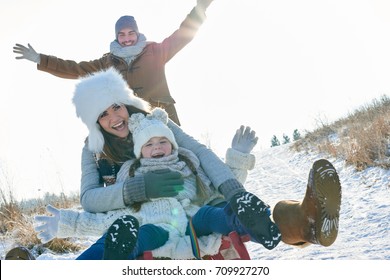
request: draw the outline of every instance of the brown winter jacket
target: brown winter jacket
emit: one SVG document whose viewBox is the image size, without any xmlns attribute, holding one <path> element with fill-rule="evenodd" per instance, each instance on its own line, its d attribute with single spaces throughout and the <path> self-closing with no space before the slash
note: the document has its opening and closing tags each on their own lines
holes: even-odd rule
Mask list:
<svg viewBox="0 0 390 280">
<path fill-rule="evenodd" d="M 180 125 L 178 117 L 174 105 L 175 101 L 170 94 L 165 73 L 165 64 L 194 38 L 195 34 L 205 18 L 204 12 L 195 7 L 187 16 L 178 29 L 171 35 L 160 43 L 149 42 L 144 49 L 132 63 L 128 66 L 125 60 L 109 53 L 98 59 L 90 61 L 83 61 L 78 63 L 71 60 L 65 60 L 52 56 L 40 54 L 40 64 L 36 65 L 38 70 L 44 71 L 59 77 L 69 79 L 75 79 L 97 71 L 103 70 L 113 66 L 120 71 L 127 82 L 137 96 L 151 103 L 152 106 L 165 108 L 171 120 Z"/>
</svg>

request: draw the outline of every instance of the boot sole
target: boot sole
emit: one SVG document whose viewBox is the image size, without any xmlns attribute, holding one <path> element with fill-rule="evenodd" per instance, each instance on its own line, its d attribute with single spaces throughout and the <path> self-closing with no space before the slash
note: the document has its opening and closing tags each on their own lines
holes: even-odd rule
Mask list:
<svg viewBox="0 0 390 280">
<path fill-rule="evenodd" d="M 116 220 L 109 228 L 106 236 L 105 241 L 104 254 L 103 259 L 108 260 L 123 260 L 127 259 L 131 252 L 134 250 L 138 236 L 139 225 L 138 221 L 135 217 L 128 215 L 124 215 Z"/>
<path fill-rule="evenodd" d="M 316 161 L 313 165 L 312 171 L 311 173 L 313 185 L 313 193 L 315 194 L 316 212 L 315 235 L 318 243 L 324 246 L 330 246 L 337 239 L 339 224 L 339 218 L 341 202 L 341 186 L 338 174 L 335 168 L 329 161 L 323 159 Z"/>
<path fill-rule="evenodd" d="M 246 192 L 235 197 L 230 201 L 231 207 L 236 214 L 240 222 L 251 237 L 252 241 L 262 244 L 266 248 L 270 250 L 276 247 L 281 239 L 281 235 L 279 229 L 276 224 L 271 221 L 270 216 L 270 207 L 253 194 Z"/>
</svg>

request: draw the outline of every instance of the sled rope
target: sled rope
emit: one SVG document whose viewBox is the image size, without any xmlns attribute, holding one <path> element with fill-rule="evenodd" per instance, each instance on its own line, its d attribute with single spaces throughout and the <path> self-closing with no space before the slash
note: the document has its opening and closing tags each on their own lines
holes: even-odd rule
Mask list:
<svg viewBox="0 0 390 280">
<path fill-rule="evenodd" d="M 193 255 L 194 255 L 196 259 L 201 260 L 201 255 L 198 241 L 194 227 L 192 221 L 191 217 L 189 220 L 190 234 L 189 232 L 191 243 L 192 249 Z"/>
</svg>

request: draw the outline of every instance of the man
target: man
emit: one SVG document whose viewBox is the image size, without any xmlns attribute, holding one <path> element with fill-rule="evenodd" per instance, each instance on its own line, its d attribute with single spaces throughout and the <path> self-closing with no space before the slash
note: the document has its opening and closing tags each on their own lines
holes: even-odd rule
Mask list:
<svg viewBox="0 0 390 280">
<path fill-rule="evenodd" d="M 174 105 L 175 101 L 171 96 L 165 74 L 165 64 L 192 40 L 200 26 L 205 19 L 205 11 L 213 0 L 197 0 L 197 4 L 186 17 L 178 29 L 160 43 L 152 42 L 148 42 L 143 34 L 139 32 L 137 24 L 133 16 L 123 16 L 119 18 L 115 25 L 115 39 L 110 45 L 110 52 L 95 60 L 78 62 L 58 58 L 53 56 L 37 53 L 29 43 L 27 48 L 19 43 L 14 46 L 14 53 L 21 54 L 15 59 L 26 59 L 37 63 L 37 69 L 54 75 L 62 78 L 75 79 L 113 66 L 119 71 L 137 96 L 147 101 L 154 107 L 160 107 L 166 110 L 171 120 L 180 126 L 180 122 Z"/>
</svg>

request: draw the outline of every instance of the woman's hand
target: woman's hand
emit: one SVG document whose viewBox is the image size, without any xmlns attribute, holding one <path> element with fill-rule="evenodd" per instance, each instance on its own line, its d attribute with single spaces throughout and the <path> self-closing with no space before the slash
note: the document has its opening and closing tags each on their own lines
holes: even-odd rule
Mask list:
<svg viewBox="0 0 390 280">
<path fill-rule="evenodd" d="M 50 205 L 49 204 L 46 208 L 48 212 L 52 214 L 51 216 L 39 215 L 35 216 L 35 221 L 39 223 L 41 223 L 35 227 L 34 228 L 37 233 L 38 233 L 38 237 L 41 241 L 42 243 L 46 243 L 50 241 L 56 237 L 58 232 L 58 226 L 60 218 L 60 211 L 56 208 Z"/>
<path fill-rule="evenodd" d="M 251 152 L 257 143 L 258 139 L 258 137 L 256 137 L 256 132 L 254 131 L 248 126 L 247 127 L 241 126 L 236 132 L 236 133 L 233 138 L 231 147 L 235 150 L 236 150 L 243 153 L 247 153 L 247 154 Z"/>
</svg>

